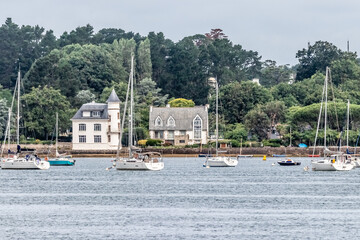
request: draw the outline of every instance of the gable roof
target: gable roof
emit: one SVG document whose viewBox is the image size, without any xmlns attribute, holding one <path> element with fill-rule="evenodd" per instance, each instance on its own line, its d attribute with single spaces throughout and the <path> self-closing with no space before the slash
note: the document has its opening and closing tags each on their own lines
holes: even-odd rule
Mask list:
<svg viewBox="0 0 360 240">
<path fill-rule="evenodd" d="M 107 104 L 99 103 L 91 102 L 93 103 L 87 103 L 82 105 L 81 107 L 76 113 L 73 117 L 72 119 L 108 119 L 108 106 Z M 96 111 L 100 111 L 100 117 L 84 117 L 82 116 L 82 112 L 87 112 Z"/>
<path fill-rule="evenodd" d="M 194 118 L 198 115 L 202 120 L 202 130 L 207 130 L 208 124 L 208 110 L 206 106 L 196 106 L 194 107 L 184 107 L 180 108 L 176 107 L 177 108 L 165 107 L 150 107 L 149 120 L 149 130 L 193 130 L 193 122 Z M 167 121 L 169 117 L 173 117 L 175 121 L 175 127 L 171 126 L 167 126 Z M 164 125 L 160 126 L 155 126 L 155 121 L 158 116 L 162 119 Z"/>
<path fill-rule="evenodd" d="M 120 101 L 114 89 L 113 89 L 107 101 L 106 102 L 106 103 L 111 102 L 116 102 L 120 103 Z"/>
</svg>

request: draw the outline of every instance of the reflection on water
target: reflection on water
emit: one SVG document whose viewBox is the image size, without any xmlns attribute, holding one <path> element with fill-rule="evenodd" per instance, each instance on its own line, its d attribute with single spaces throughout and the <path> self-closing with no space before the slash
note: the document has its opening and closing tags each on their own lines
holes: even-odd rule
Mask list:
<svg viewBox="0 0 360 240">
<path fill-rule="evenodd" d="M 166 158 L 164 171 L 154 172 L 104 170 L 111 165 L 110 159 L 98 159 L 88 158 L 77 160 L 75 167 L 52 167 L 46 171 L 0 171 L 1 192 L 0 231 L 1 239 L 239 239 L 312 239 L 357 238 L 360 221 L 360 191 L 359 168 L 348 172 L 304 172 L 303 167 L 310 164 L 310 158 L 298 159 L 303 164 L 299 166 L 271 166 L 278 158 L 269 158 L 266 162 L 260 158 L 242 159 L 236 168 L 202 168 L 203 158 Z"/>
</svg>

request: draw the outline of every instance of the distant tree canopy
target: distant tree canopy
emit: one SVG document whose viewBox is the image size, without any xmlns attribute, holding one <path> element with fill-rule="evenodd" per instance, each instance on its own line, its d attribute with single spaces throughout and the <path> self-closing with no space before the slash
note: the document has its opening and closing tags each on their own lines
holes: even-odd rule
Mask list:
<svg viewBox="0 0 360 240">
<path fill-rule="evenodd" d="M 72 114 L 84 103 L 91 101 L 105 102 L 114 88 L 123 105 L 126 97 L 132 54 L 134 56 L 136 105 L 135 120 L 140 132 L 145 136 L 144 129 L 148 128 L 149 105 L 164 106 L 167 100 L 176 98 L 193 99 L 191 105 L 201 105 L 210 104 L 209 115 L 209 126 L 213 128 L 215 105 L 215 91 L 208 83 L 209 78 L 218 79 L 220 104 L 219 111 L 221 129 L 226 129 L 226 135 L 237 140 L 243 139 L 246 132 L 250 132 L 251 136 L 260 140 L 267 137 L 267 132 L 274 124 L 285 134 L 283 139 L 288 139 L 288 134 L 279 126 L 292 126 L 295 141 L 312 138 L 314 133 L 305 127 L 314 124 L 315 110 L 321 101 L 326 66 L 331 68 L 330 95 L 334 96 L 340 108 L 349 99 L 354 110 L 352 125 L 357 128 L 357 107 L 360 103 L 360 63 L 356 53 L 342 51 L 331 43 L 324 41 L 318 41 L 295 53 L 299 63 L 295 66 L 279 65 L 273 60 L 262 61 L 260 53 L 252 50 L 246 50 L 239 44 L 233 44 L 222 29 L 212 29 L 207 33 L 187 36 L 176 43 L 166 38 L 163 33 L 150 32 L 147 36 L 114 28 L 105 28 L 95 32 L 93 27 L 89 24 L 64 33 L 57 39 L 51 30 L 45 30 L 42 26 L 17 25 L 8 17 L 0 29 L 0 99 L 1 106 L 0 119 L 6 120 L 6 109 L 11 102 L 18 69 L 20 69 L 26 95 L 25 99 L 34 105 L 24 105 L 26 131 L 47 138 L 52 124 L 38 119 L 34 120 L 40 111 L 35 105 L 36 90 L 41 97 L 45 94 L 61 94 L 55 98 L 69 102 L 66 106 Z M 63 129 L 70 127 L 70 121 L 64 121 Z M 259 78 L 261 86 L 251 82 L 255 78 Z"/>
<path fill-rule="evenodd" d="M 195 103 L 191 100 L 189 100 L 181 98 L 176 98 L 178 99 L 174 99 L 170 101 L 169 100 L 170 107 L 194 107 L 195 105 Z"/>
<path fill-rule="evenodd" d="M 324 41 L 318 41 L 313 45 L 309 44 L 308 49 L 304 49 L 300 50 L 296 53 L 296 57 L 299 61 L 299 65 L 297 71 L 296 79 L 301 80 L 309 78 L 318 71 L 325 73 L 325 68 L 331 66 L 333 61 L 340 60 L 345 58 L 356 60 L 356 53 L 348 53 L 342 51 L 332 44 L 328 42 Z"/>
</svg>

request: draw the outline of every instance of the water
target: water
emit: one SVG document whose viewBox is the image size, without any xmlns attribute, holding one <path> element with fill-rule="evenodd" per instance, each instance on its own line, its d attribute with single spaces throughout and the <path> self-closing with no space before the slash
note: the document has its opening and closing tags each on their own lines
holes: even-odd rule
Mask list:
<svg viewBox="0 0 360 240">
<path fill-rule="evenodd" d="M 242 159 L 236 168 L 202 168 L 203 158 L 166 158 L 164 171 L 155 172 L 104 170 L 111 165 L 110 159 L 100 159 L 88 158 L 77 160 L 75 167 L 52 167 L 44 171 L 22 171 L 0 170 L 1 187 L 0 192 L 0 239 L 355 239 L 360 236 L 360 191 L 359 168 L 348 172 L 304 172 L 303 167 L 310 164 L 310 158 L 297 159 L 303 163 L 299 166 L 271 166 L 278 158 L 269 158 L 266 162 L 260 158 Z"/>
</svg>

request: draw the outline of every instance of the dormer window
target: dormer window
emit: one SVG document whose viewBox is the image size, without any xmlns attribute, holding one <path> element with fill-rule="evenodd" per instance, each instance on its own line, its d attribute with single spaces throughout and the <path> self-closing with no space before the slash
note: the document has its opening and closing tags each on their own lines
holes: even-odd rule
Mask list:
<svg viewBox="0 0 360 240">
<path fill-rule="evenodd" d="M 167 126 L 174 127 L 175 127 L 175 121 L 173 117 L 171 116 L 170 116 L 167 122 Z"/>
<path fill-rule="evenodd" d="M 100 111 L 92 111 L 92 117 L 100 117 Z"/>
<path fill-rule="evenodd" d="M 163 122 L 160 116 L 158 116 L 155 121 L 155 126 L 163 126 Z"/>
</svg>

